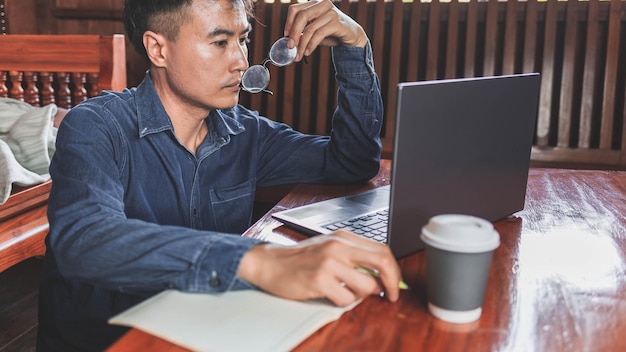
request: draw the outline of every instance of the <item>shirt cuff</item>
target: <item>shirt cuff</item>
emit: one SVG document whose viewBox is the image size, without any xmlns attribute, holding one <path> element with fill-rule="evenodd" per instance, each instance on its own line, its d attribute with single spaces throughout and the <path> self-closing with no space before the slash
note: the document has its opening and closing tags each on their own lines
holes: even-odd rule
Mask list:
<svg viewBox="0 0 626 352">
<path fill-rule="evenodd" d="M 190 290 L 198 292 L 223 292 L 233 290 L 257 289 L 255 286 L 237 277 L 237 272 L 241 261 L 244 255 L 253 247 L 263 242 L 256 239 L 234 235 L 230 239 L 228 234 L 227 236 L 217 236 L 216 240 L 212 243 L 199 260 L 200 264 L 195 273 Z"/>
</svg>

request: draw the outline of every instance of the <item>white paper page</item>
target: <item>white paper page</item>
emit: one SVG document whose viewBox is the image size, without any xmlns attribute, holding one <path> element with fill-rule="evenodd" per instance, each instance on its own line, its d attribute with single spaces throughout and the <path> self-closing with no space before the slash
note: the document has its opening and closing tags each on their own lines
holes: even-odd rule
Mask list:
<svg viewBox="0 0 626 352">
<path fill-rule="evenodd" d="M 337 307 L 326 301 L 311 301 L 301 302 L 284 299 L 254 290 L 237 291 L 216 295 L 208 294 L 188 293 L 172 290 L 167 290 L 110 319 L 110 324 L 134 327 L 184 347 L 197 351 L 253 351 L 266 352 L 287 351 L 293 348 L 324 325 L 339 318 L 344 312 L 353 308 L 358 302 L 348 307 Z"/>
</svg>

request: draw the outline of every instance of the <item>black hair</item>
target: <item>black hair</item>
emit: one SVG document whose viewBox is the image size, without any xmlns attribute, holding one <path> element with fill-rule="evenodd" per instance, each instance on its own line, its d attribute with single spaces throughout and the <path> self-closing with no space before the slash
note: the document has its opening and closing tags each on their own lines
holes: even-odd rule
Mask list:
<svg viewBox="0 0 626 352">
<path fill-rule="evenodd" d="M 165 35 L 170 40 L 175 41 L 180 27 L 190 14 L 187 11 L 194 1 L 201 1 L 199 0 L 126 0 L 124 11 L 124 23 L 127 37 L 137 52 L 149 62 L 148 56 L 145 48 L 143 44 L 143 34 L 149 30 Z M 228 0 L 234 2 L 241 1 L 244 6 L 247 15 L 249 19 L 254 17 L 253 12 L 253 4 L 252 0 Z"/>
</svg>

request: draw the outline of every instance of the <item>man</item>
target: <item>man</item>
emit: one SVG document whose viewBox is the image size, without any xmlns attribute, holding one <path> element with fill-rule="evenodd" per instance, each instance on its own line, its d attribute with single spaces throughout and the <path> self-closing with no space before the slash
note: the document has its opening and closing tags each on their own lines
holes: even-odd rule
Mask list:
<svg viewBox="0 0 626 352">
<path fill-rule="evenodd" d="M 283 297 L 298 300 L 324 297 L 339 305 L 346 305 L 360 298 L 383 291 L 390 301 L 398 300 L 399 269 L 388 247 L 345 232 L 311 238 L 289 248 L 239 236 L 250 224 L 255 187 L 298 182 L 351 182 L 367 180 L 377 173 L 381 148 L 379 134 L 382 122 L 382 104 L 368 39 L 362 28 L 327 0 L 291 5 L 283 34 L 290 38 L 290 47 L 297 47 L 297 61 L 312 53 L 318 45 L 332 45 L 339 89 L 338 104 L 330 137 L 304 135 L 237 105 L 241 75 L 248 66 L 247 53 L 251 0 L 126 0 L 125 21 L 129 40 L 151 63 L 145 79 L 138 87 L 119 93 L 107 92 L 70 110 L 59 129 L 56 152 L 50 170 L 53 181 L 49 204 L 50 231 L 40 296 L 39 350 L 102 350 L 122 335 L 126 329 L 105 324 L 108 318 L 167 288 L 191 292 L 218 292 L 243 289 L 258 289 Z M 355 269 L 359 265 L 380 271 L 380 281 Z"/>
</svg>

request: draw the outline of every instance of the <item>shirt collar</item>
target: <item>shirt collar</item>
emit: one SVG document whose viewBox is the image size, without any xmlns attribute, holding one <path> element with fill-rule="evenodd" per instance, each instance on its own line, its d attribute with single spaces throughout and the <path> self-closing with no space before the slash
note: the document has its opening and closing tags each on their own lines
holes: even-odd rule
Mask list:
<svg viewBox="0 0 626 352">
<path fill-rule="evenodd" d="M 173 125 L 158 96 L 148 70 L 144 79 L 137 88 L 136 92 L 136 96 L 138 115 L 139 139 L 150 134 L 157 133 L 169 130 L 173 132 Z M 233 117 L 231 117 L 229 112 L 233 112 L 238 108 L 223 110 L 212 110 L 207 117 L 210 131 L 214 136 L 226 138 L 229 135 L 236 135 L 241 133 L 246 130 L 243 125 Z"/>
</svg>

